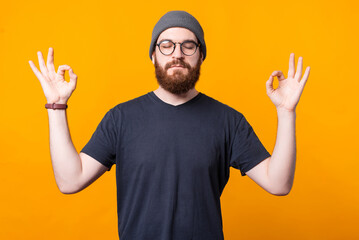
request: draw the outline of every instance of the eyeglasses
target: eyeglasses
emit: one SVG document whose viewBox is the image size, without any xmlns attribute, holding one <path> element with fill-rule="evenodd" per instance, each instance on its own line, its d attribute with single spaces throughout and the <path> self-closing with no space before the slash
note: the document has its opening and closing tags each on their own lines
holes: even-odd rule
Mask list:
<svg viewBox="0 0 359 240">
<path fill-rule="evenodd" d="M 156 44 L 159 48 L 160 52 L 164 55 L 171 55 L 174 51 L 178 43 L 179 45 L 180 43 L 180 48 L 182 53 L 187 56 L 190 56 L 194 54 L 200 45 L 195 42 L 191 40 L 188 40 L 181 43 L 178 42 L 174 43 L 173 41 L 169 40 L 164 40 Z"/>
</svg>

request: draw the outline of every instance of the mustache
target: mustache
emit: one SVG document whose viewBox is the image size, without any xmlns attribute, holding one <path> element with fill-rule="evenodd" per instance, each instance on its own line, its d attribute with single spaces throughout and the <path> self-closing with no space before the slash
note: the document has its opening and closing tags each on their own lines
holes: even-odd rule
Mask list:
<svg viewBox="0 0 359 240">
<path fill-rule="evenodd" d="M 164 70 L 166 70 L 175 65 L 180 65 L 184 67 L 189 69 L 190 71 L 191 67 L 190 64 L 187 63 L 182 60 L 178 59 L 176 60 L 175 60 L 171 62 L 166 64 L 164 68 L 166 69 Z"/>
</svg>

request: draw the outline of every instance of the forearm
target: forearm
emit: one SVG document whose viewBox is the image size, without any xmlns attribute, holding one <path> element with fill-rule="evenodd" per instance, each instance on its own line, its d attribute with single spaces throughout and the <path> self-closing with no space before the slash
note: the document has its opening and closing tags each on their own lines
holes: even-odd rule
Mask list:
<svg viewBox="0 0 359 240">
<path fill-rule="evenodd" d="M 56 110 L 48 109 L 49 124 L 50 140 L 50 151 L 53 169 L 56 181 L 57 184 L 61 192 L 66 193 L 72 192 L 77 183 L 82 170 L 81 160 L 72 142 L 68 126 L 66 110 Z"/>
<path fill-rule="evenodd" d="M 294 178 L 296 159 L 296 144 L 295 127 L 296 115 L 295 111 L 291 112 L 277 109 L 278 122 L 277 135 L 275 146 L 268 166 L 268 177 L 274 192 L 278 193 L 287 194 L 292 187 Z"/>
</svg>

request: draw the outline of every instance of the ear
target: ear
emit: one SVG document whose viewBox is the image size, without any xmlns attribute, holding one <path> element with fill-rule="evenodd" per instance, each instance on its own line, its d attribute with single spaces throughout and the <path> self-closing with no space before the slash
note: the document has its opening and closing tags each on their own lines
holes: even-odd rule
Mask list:
<svg viewBox="0 0 359 240">
<path fill-rule="evenodd" d="M 152 56 L 152 63 L 155 64 L 155 53 L 153 51 Z"/>
</svg>

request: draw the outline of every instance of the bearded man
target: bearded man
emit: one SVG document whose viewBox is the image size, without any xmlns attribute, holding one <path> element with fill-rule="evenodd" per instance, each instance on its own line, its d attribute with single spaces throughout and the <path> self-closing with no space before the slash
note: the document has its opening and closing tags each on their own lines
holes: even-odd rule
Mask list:
<svg viewBox="0 0 359 240">
<path fill-rule="evenodd" d="M 302 78 L 302 58 L 300 58 L 296 74 L 294 68 L 294 54 L 290 55 L 288 78 L 286 79 L 281 71 L 274 71 L 267 82 L 267 94 L 276 106 L 278 115 L 278 128 L 276 144 L 272 156 L 264 147 L 243 114 L 195 89 L 200 73 L 200 67 L 206 57 L 207 51 L 202 27 L 194 17 L 185 11 L 170 11 L 161 17 L 153 29 L 149 54 L 155 68 L 156 77 L 159 84 L 158 89 L 117 105 L 107 112 L 89 141 L 78 154 L 74 148 L 68 128 L 66 114 L 67 102 L 76 86 L 77 77 L 69 65 L 61 65 L 56 74 L 53 62 L 53 49 L 50 48 L 46 67 L 42 54 L 38 52 L 41 73 L 30 60 L 30 66 L 40 81 L 46 97 L 50 128 L 50 151 L 56 182 L 62 193 L 71 194 L 81 191 L 116 164 L 116 171 L 118 222 L 118 233 L 121 240 L 142 240 L 146 239 L 167 240 L 224 240 L 223 233 L 220 196 L 229 179 L 230 167 L 240 170 L 242 177 L 246 175 L 271 194 L 282 196 L 288 194 L 293 184 L 296 154 L 295 149 L 295 109 L 309 74 L 309 67 Z M 276 75 L 279 80 L 279 87 L 273 90 L 273 79 Z M 64 81 L 64 73 L 69 70 L 70 82 Z"/>
</svg>

